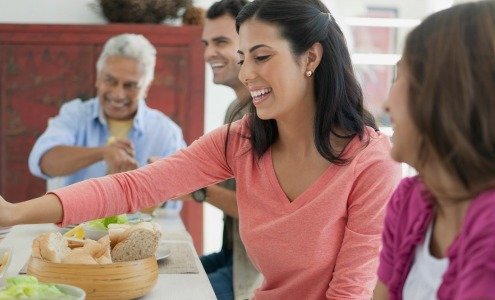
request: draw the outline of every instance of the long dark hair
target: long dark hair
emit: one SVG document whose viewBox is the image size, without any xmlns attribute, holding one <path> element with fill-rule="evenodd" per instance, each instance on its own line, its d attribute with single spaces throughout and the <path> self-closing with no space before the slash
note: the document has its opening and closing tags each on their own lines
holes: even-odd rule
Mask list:
<svg viewBox="0 0 495 300">
<path fill-rule="evenodd" d="M 314 122 L 315 142 L 318 152 L 329 161 L 336 164 L 344 164 L 348 161 L 342 158 L 339 152 L 333 148 L 330 142 L 332 133 L 336 137 L 349 139 L 357 135 L 362 139 L 365 125 L 371 126 L 377 129 L 374 119 L 363 107 L 363 98 L 361 89 L 355 77 L 350 57 L 343 34 L 333 17 L 323 3 L 318 0 L 256 0 L 244 6 L 236 19 L 237 32 L 242 24 L 249 19 L 256 19 L 276 25 L 285 39 L 290 43 L 292 54 L 297 57 L 302 54 L 317 42 L 323 46 L 323 55 L 320 63 L 314 73 L 316 104 L 316 112 Z M 249 125 L 251 133 L 250 140 L 256 154 L 260 156 L 278 139 L 278 129 L 275 120 L 263 120 L 257 117 L 255 108 L 252 104 Z M 345 133 L 340 136 L 335 130 Z"/>
<path fill-rule="evenodd" d="M 425 165 L 433 152 L 448 172 L 456 177 L 467 193 L 464 199 L 471 197 L 490 186 L 494 186 L 495 174 L 495 41 L 495 1 L 482 1 L 458 5 L 430 16 L 408 34 L 403 57 L 409 79 L 408 104 L 412 119 L 422 138 L 419 154 L 419 170 Z M 443 194 L 450 194 L 445 189 L 435 184 L 435 178 L 425 179 L 426 184 L 437 188 Z M 456 195 L 446 195 L 455 198 L 463 198 Z"/>
</svg>

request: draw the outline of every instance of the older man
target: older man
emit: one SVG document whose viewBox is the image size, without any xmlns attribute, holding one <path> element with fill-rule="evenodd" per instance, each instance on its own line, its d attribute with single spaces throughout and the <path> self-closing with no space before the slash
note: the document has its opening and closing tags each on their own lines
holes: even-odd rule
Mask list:
<svg viewBox="0 0 495 300">
<path fill-rule="evenodd" d="M 111 38 L 106 42 L 97 62 L 96 97 L 85 101 L 77 99 L 65 103 L 57 116 L 50 120 L 48 128 L 37 140 L 30 154 L 29 167 L 33 175 L 47 179 L 54 177 L 63 176 L 63 186 L 90 178 L 134 169 L 147 163 L 150 157 L 165 156 L 172 154 L 185 146 L 181 129 L 169 118 L 159 111 L 148 107 L 144 101 L 154 76 L 154 70 L 156 59 L 156 49 L 144 36 L 135 34 L 121 34 Z M 180 210 L 180 201 L 169 205 Z"/>
</svg>

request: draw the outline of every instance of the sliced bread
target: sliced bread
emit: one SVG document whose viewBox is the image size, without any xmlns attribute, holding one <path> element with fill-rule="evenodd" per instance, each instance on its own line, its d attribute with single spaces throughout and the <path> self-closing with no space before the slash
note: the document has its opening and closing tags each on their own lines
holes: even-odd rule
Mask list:
<svg viewBox="0 0 495 300">
<path fill-rule="evenodd" d="M 38 258 L 49 261 L 59 263 L 69 254 L 71 250 L 68 246 L 67 240 L 62 236 L 60 232 L 50 232 L 48 233 L 44 233 L 40 235 L 33 241 L 32 250 L 32 256 Z"/>
<path fill-rule="evenodd" d="M 161 236 L 161 232 L 159 227 L 156 223 L 144 222 L 134 225 L 117 235 L 111 234 L 112 229 L 110 228 L 110 234 L 111 244 L 114 244 L 113 237 L 118 241 L 112 249 L 111 252 L 112 261 L 117 262 L 139 260 L 155 255 Z"/>
</svg>

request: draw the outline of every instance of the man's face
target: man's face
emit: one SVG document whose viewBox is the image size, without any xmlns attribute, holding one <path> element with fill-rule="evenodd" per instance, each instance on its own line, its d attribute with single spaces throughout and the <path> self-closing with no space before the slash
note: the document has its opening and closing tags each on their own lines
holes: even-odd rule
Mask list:
<svg viewBox="0 0 495 300">
<path fill-rule="evenodd" d="M 146 95 L 150 84 L 144 84 L 144 79 L 145 75 L 142 66 L 134 59 L 121 56 L 112 56 L 107 58 L 105 65 L 97 75 L 97 79 L 95 85 L 98 97 L 104 113 L 107 118 L 122 120 L 132 119 L 136 113 L 140 99 L 146 97 Z"/>
<path fill-rule="evenodd" d="M 238 56 L 237 52 L 239 44 L 239 38 L 236 31 L 234 18 L 227 14 L 214 19 L 206 19 L 204 26 L 202 37 L 202 41 L 205 46 L 204 53 L 204 60 L 211 66 L 214 77 L 214 83 L 228 86 L 235 89 L 241 85 L 238 76 L 240 66 L 238 63 Z"/>
</svg>

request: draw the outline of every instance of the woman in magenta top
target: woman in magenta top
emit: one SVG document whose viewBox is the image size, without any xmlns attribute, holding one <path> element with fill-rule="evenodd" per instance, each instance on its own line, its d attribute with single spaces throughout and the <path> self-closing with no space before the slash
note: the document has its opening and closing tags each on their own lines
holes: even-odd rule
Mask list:
<svg viewBox="0 0 495 300">
<path fill-rule="evenodd" d="M 379 282 L 375 292 L 375 299 L 495 299 L 495 60 L 495 1 L 483 1 L 475 3 L 462 4 L 437 13 L 427 18 L 408 35 L 402 60 L 398 64 L 397 76 L 385 105 L 394 125 L 392 156 L 395 160 L 413 165 L 419 173 L 417 177 L 404 179 L 392 197 L 387 210 L 379 270 Z"/>
<path fill-rule="evenodd" d="M 317 0 L 256 0 L 246 5 L 237 18 L 240 41 L 240 78 L 252 95 L 252 113 L 241 120 L 213 131 L 178 153 L 137 170 L 75 184 L 31 201 L 15 205 L 0 201 L 0 225 L 34 222 L 56 222 L 62 225 L 77 223 L 85 220 L 149 207 L 163 199 L 172 198 L 232 177 L 236 178 L 237 196 L 241 237 L 254 264 L 264 276 L 264 283 L 255 293 L 255 299 L 370 299 L 375 282 L 385 207 L 400 178 L 400 166 L 389 158 L 389 140 L 377 130 L 373 120 L 363 108 L 362 94 L 354 75 L 343 35 L 327 8 Z M 219 61 L 217 72 L 223 72 Z"/>
</svg>

